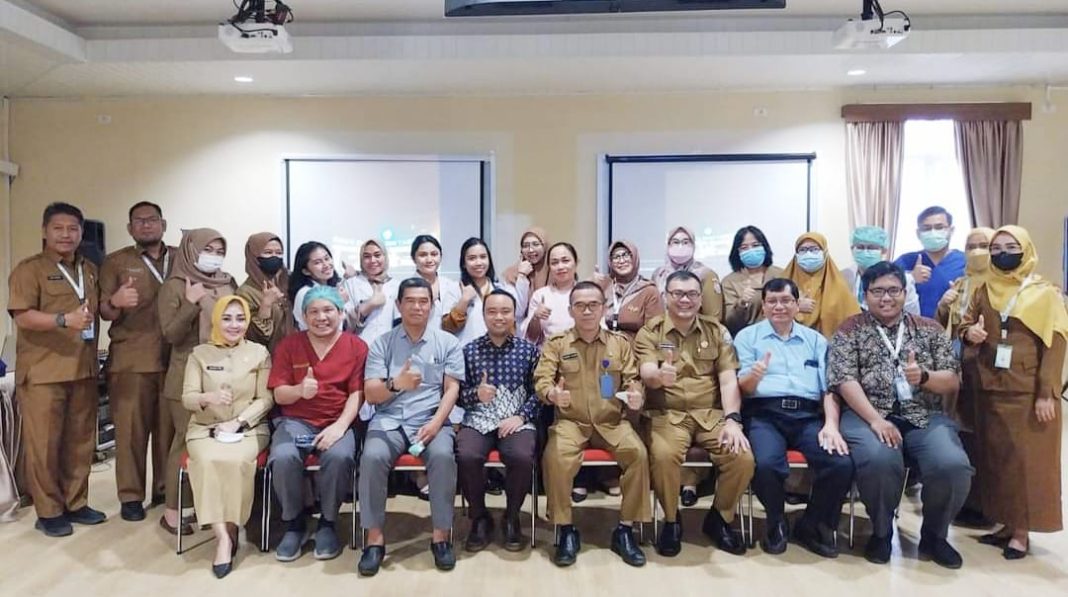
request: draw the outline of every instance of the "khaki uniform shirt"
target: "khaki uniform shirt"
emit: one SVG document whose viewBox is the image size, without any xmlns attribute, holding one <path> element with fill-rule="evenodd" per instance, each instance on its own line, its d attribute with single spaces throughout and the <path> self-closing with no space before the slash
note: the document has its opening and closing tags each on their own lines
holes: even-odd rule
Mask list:
<svg viewBox="0 0 1068 597">
<path fill-rule="evenodd" d="M 211 344 L 202 344 L 194 348 L 188 359 L 185 370 L 182 398 L 183 405 L 192 412 L 186 438 L 190 440 L 209 437 L 212 429 L 219 424 L 236 418 L 250 428 L 245 435 L 270 435 L 265 417 L 274 405 L 272 393 L 267 387 L 270 370 L 270 357 L 266 348 L 259 344 L 246 341 L 234 347 L 218 347 Z M 234 396 L 230 405 L 212 405 L 201 409 L 198 394 L 220 390 L 226 383 Z"/>
<path fill-rule="evenodd" d="M 724 305 L 724 313 L 721 320 L 732 334 L 736 334 L 740 330 L 763 319 L 761 293 L 763 286 L 767 281 L 782 276 L 783 269 L 775 266 L 769 266 L 761 278 L 752 277 L 744 270 L 728 274 L 722 282 Z M 752 287 L 755 295 L 748 305 L 742 305 L 741 297 L 746 287 Z"/>
<path fill-rule="evenodd" d="M 102 300 L 108 300 L 131 277 L 139 298 L 137 307 L 121 310 L 119 317 L 112 322 L 109 331 L 111 342 L 109 348 L 109 372 L 140 373 L 156 373 L 165 371 L 166 359 L 166 350 L 160 327 L 158 310 L 156 302 L 158 293 L 162 285 L 142 258 L 146 258 L 165 281 L 169 272 L 163 269 L 168 268 L 176 253 L 175 247 L 166 247 L 165 253 L 157 261 L 134 245 L 111 253 L 105 260 L 101 268 L 100 279 L 100 295 Z"/>
</svg>

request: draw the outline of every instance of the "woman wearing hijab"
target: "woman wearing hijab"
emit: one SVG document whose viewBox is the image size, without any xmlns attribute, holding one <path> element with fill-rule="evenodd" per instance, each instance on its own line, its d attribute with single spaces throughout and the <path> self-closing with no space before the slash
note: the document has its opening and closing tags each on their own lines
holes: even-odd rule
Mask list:
<svg viewBox="0 0 1068 597">
<path fill-rule="evenodd" d="M 247 334 L 249 340 L 263 345 L 272 351 L 278 342 L 292 331 L 291 309 L 288 303 L 288 294 L 289 273 L 284 265 L 284 248 L 280 237 L 270 232 L 262 232 L 251 235 L 245 246 L 245 268 L 247 278 L 237 291 L 237 295 L 243 298 L 248 304 L 252 314 Z"/>
<path fill-rule="evenodd" d="M 166 506 L 159 524 L 169 533 L 192 534 L 192 528 L 182 522 L 177 508 L 178 498 L 177 473 L 181 456 L 186 449 L 186 435 L 190 414 L 182 404 L 183 382 L 187 361 L 194 347 L 210 340 L 212 327 L 212 314 L 217 298 L 235 293 L 236 285 L 232 277 L 221 270 L 225 258 L 227 246 L 225 239 L 218 231 L 207 228 L 184 230 L 169 277 L 160 289 L 158 297 L 159 318 L 163 337 L 170 346 L 169 364 L 164 381 L 164 396 L 167 402 L 174 433 L 168 456 L 166 475 Z"/>
<path fill-rule="evenodd" d="M 834 262 L 827 253 L 827 240 L 822 234 L 810 232 L 801 235 L 795 243 L 795 255 L 783 272 L 783 276 L 792 280 L 797 284 L 800 293 L 798 322 L 814 329 L 829 339 L 833 336 L 839 325 L 849 317 L 860 313 L 860 308 L 849 287 Z"/>
<path fill-rule="evenodd" d="M 756 226 L 745 226 L 738 230 L 733 241 L 729 259 L 733 271 L 722 280 L 724 307 L 722 322 L 732 334 L 736 334 L 745 327 L 763 319 L 763 312 L 761 296 L 765 281 L 781 276 L 783 270 L 773 265 L 773 253 L 764 233 Z"/>
<path fill-rule="evenodd" d="M 669 231 L 665 263 L 654 271 L 651 279 L 655 283 L 658 293 L 663 294 L 665 290 L 667 277 L 673 272 L 683 270 L 693 272 L 702 283 L 702 299 L 701 314 L 720 321 L 723 314 L 723 292 L 718 275 L 710 268 L 695 259 L 695 237 L 692 231 L 685 227 L 679 226 Z"/>
<path fill-rule="evenodd" d="M 249 304 L 239 296 L 232 295 L 219 298 L 212 311 L 212 328 L 210 342 L 195 347 L 187 360 L 182 397 L 183 406 L 192 413 L 186 435 L 189 477 L 199 524 L 211 526 L 217 541 L 212 568 L 216 578 L 223 578 L 231 571 L 238 546 L 238 529 L 247 522 L 252 510 L 257 456 L 268 446 L 270 434 L 266 418 L 274 403 L 271 391 L 266 388 L 271 366 L 269 352 L 261 344 L 244 340 L 252 318 Z"/>
<path fill-rule="evenodd" d="M 637 247 L 631 241 L 621 240 L 612 244 L 609 250 L 609 258 L 608 275 L 595 274 L 594 278 L 605 290 L 607 312 L 606 323 L 610 329 L 624 333 L 632 342 L 636 334 L 650 319 L 663 314 L 663 305 L 655 285 L 650 281 L 640 276 L 640 259 Z"/>
<path fill-rule="evenodd" d="M 372 239 L 364 242 L 360 249 L 360 271 L 354 276 L 348 278 L 342 283 L 349 297 L 344 308 L 348 329 L 355 331 L 369 346 L 378 337 L 392 328 L 393 311 L 392 304 L 396 297 L 396 285 L 389 273 L 389 261 L 388 254 L 384 248 L 377 240 Z"/>
<path fill-rule="evenodd" d="M 531 227 L 523 232 L 520 242 L 520 260 L 506 269 L 502 277 L 505 283 L 515 288 L 517 303 L 516 317 L 517 321 L 521 321 L 525 318 L 532 294 L 537 290 L 549 284 L 550 276 L 550 269 L 548 263 L 548 250 L 549 244 L 548 237 L 543 228 L 537 227 Z"/>
<path fill-rule="evenodd" d="M 342 279 L 335 269 L 332 254 L 327 246 L 317 241 L 308 241 L 298 247 L 294 260 L 294 265 L 287 293 L 292 310 L 292 314 L 298 330 L 305 331 L 307 327 L 301 307 L 305 294 L 314 286 L 323 285 L 339 288 L 344 299 L 348 300 L 347 294 L 340 285 Z"/>
<path fill-rule="evenodd" d="M 1029 532 L 1057 532 L 1063 528 L 1061 504 L 1061 410 L 1060 397 L 1068 324 L 1068 314 L 1062 293 L 1057 287 L 1034 272 L 1039 259 L 1028 232 L 1019 226 L 1004 226 L 996 231 L 990 244 L 991 268 L 984 285 L 976 289 L 968 311 L 961 324 L 966 355 L 974 357 L 978 370 L 979 386 L 976 424 L 983 514 L 1004 526 L 996 533 L 980 537 L 981 542 L 1002 547 L 1004 558 L 1012 560 L 1026 557 L 1029 545 Z"/>
</svg>

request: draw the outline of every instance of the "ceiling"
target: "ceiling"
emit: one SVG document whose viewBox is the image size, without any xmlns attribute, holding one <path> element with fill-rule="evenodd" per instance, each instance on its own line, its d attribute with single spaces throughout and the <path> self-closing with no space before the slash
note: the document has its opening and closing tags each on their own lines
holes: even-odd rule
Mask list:
<svg viewBox="0 0 1068 597">
<path fill-rule="evenodd" d="M 831 48 L 831 32 L 847 17 L 859 14 L 860 0 L 789 0 L 786 11 L 726 11 L 664 15 L 616 15 L 559 19 L 442 19 L 443 0 L 288 0 L 298 20 L 290 28 L 296 50 L 288 56 L 243 56 L 231 53 L 216 40 L 214 24 L 235 12 L 229 0 L 0 0 L 0 96 L 49 97 L 258 94 L 292 96 L 315 95 L 474 95 L 657 92 L 730 89 L 792 89 L 860 86 L 1049 84 L 1068 83 L 1068 0 L 881 0 L 887 9 L 907 10 L 915 24 L 912 36 L 888 52 L 841 52 Z M 235 83 L 237 75 L 252 76 L 253 84 Z M 853 68 L 867 71 L 862 77 L 845 74 Z"/>
</svg>

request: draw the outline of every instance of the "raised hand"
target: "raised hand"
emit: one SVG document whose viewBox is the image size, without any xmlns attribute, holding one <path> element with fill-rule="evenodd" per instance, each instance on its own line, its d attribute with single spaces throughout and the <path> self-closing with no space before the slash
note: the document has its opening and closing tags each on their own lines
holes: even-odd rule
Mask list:
<svg viewBox="0 0 1068 597">
<path fill-rule="evenodd" d="M 593 281 L 604 289 L 607 289 L 611 283 L 611 276 L 601 273 L 599 265 L 595 265 L 594 270 L 593 277 Z"/>
<path fill-rule="evenodd" d="M 912 276 L 916 284 L 922 284 L 927 282 L 930 280 L 932 269 L 925 265 L 924 266 L 922 253 L 917 255 L 917 259 L 913 269 L 911 271 Z"/>
<path fill-rule="evenodd" d="M 910 349 L 908 361 L 903 368 L 904 375 L 908 383 L 913 386 L 919 386 L 922 376 L 922 369 L 916 361 L 915 352 Z"/>
<path fill-rule="evenodd" d="M 319 385 L 317 380 L 315 377 L 311 366 L 309 366 L 305 377 L 301 383 L 301 395 L 303 399 L 310 399 L 315 397 L 319 389 Z"/>
<path fill-rule="evenodd" d="M 770 361 L 772 356 L 770 352 L 766 352 L 761 360 L 756 361 L 751 368 L 751 373 L 757 376 L 758 380 L 763 378 L 765 376 L 770 365 Z"/>
<path fill-rule="evenodd" d="M 525 258 L 518 263 L 517 268 L 517 273 L 525 277 L 529 277 L 533 272 L 533 266 Z"/>
<path fill-rule="evenodd" d="M 550 392 L 549 397 L 550 402 L 561 408 L 568 408 L 571 404 L 571 392 L 566 389 L 566 384 L 564 378 L 561 377 L 555 386 Z"/>
<path fill-rule="evenodd" d="M 200 300 L 204 298 L 207 294 L 207 290 L 202 283 L 193 283 L 188 277 L 185 282 L 185 297 L 187 301 L 193 304 L 199 304 Z"/>
<path fill-rule="evenodd" d="M 414 390 L 420 386 L 422 382 L 422 378 L 421 374 L 417 369 L 413 370 L 411 364 L 411 359 L 407 359 L 400 372 L 393 380 L 394 387 L 398 390 L 403 391 L 409 391 Z"/>
<path fill-rule="evenodd" d="M 756 296 L 756 291 L 752 287 L 747 285 L 742 292 L 741 297 L 740 295 L 741 303 L 745 306 L 750 305 Z"/>
<path fill-rule="evenodd" d="M 636 411 L 641 409 L 644 402 L 643 395 L 641 389 L 641 384 L 638 380 L 633 380 L 628 384 L 627 393 L 627 407 L 631 410 Z"/>
<path fill-rule="evenodd" d="M 77 309 L 64 315 L 67 327 L 76 330 L 84 330 L 89 328 L 93 323 L 93 318 L 88 309 L 87 303 L 82 303 Z"/>
<path fill-rule="evenodd" d="M 485 403 L 489 403 L 495 398 L 497 391 L 497 387 L 488 383 L 488 372 L 484 371 L 482 375 L 481 383 L 479 385 L 477 389 L 477 396 L 479 401 Z"/>
<path fill-rule="evenodd" d="M 263 286 L 263 298 L 261 304 L 266 306 L 268 308 L 276 304 L 284 298 L 284 295 L 274 282 L 270 280 L 265 280 Z"/>
<path fill-rule="evenodd" d="M 544 321 L 548 319 L 552 313 L 552 309 L 545 304 L 541 302 L 538 306 L 534 312 L 534 316 L 540 320 Z"/>
<path fill-rule="evenodd" d="M 660 382 L 663 387 L 672 387 L 677 379 L 677 370 L 674 365 L 675 351 L 670 349 L 666 351 L 665 360 L 661 365 L 659 370 Z"/>
<path fill-rule="evenodd" d="M 120 309 L 127 309 L 137 307 L 139 300 L 138 290 L 134 287 L 135 281 L 133 277 L 128 277 L 126 281 L 122 284 L 110 298 L 109 301 L 113 307 Z"/>
<path fill-rule="evenodd" d="M 799 311 L 807 314 L 811 313 L 815 310 L 816 302 L 813 298 L 806 293 L 802 293 L 801 297 L 798 302 Z"/>
<path fill-rule="evenodd" d="M 977 321 L 977 322 L 968 328 L 965 334 L 965 339 L 972 344 L 980 344 L 986 341 L 988 335 L 985 328 L 985 321 L 984 317 L 981 313 Z"/>
</svg>

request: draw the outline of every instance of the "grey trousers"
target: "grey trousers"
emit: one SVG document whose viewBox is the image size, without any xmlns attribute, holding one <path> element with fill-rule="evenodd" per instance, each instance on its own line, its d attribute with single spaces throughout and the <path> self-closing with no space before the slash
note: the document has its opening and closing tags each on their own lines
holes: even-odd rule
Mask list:
<svg viewBox="0 0 1068 597">
<path fill-rule="evenodd" d="M 921 495 L 923 519 L 921 531 L 924 535 L 945 539 L 949 525 L 961 509 L 968 495 L 974 470 L 961 444 L 955 423 L 941 414 L 932 415 L 926 428 L 918 428 L 907 423 L 894 420 L 903 437 L 902 446 L 896 450 L 881 443 L 868 424 L 853 411 L 847 410 L 841 415 L 840 430 L 849 447 L 856 469 L 856 480 L 860 495 L 872 522 L 874 536 L 887 537 L 892 535 L 894 512 L 900 500 L 905 477 L 905 459 L 918 468 L 922 485 Z"/>
<path fill-rule="evenodd" d="M 282 517 L 285 522 L 295 520 L 304 510 L 304 460 L 313 450 L 309 448 L 299 448 L 295 445 L 294 437 L 305 434 L 317 435 L 321 430 L 300 419 L 279 416 L 274 421 L 275 430 L 272 436 L 269 457 L 274 491 L 282 505 Z M 321 518 L 329 521 L 335 521 L 341 504 L 351 489 L 356 450 L 355 432 L 350 428 L 329 450 L 317 453 L 320 469 L 316 476 L 315 490 L 320 506 Z"/>
<path fill-rule="evenodd" d="M 384 527 L 388 477 L 398 457 L 408 449 L 409 441 L 401 429 L 387 431 L 373 430 L 369 431 L 365 440 L 360 463 L 359 489 L 361 526 L 365 529 L 380 529 Z M 420 456 L 427 468 L 433 529 L 447 530 L 452 528 L 457 480 L 457 468 L 454 452 L 454 429 L 446 423 Z"/>
</svg>

